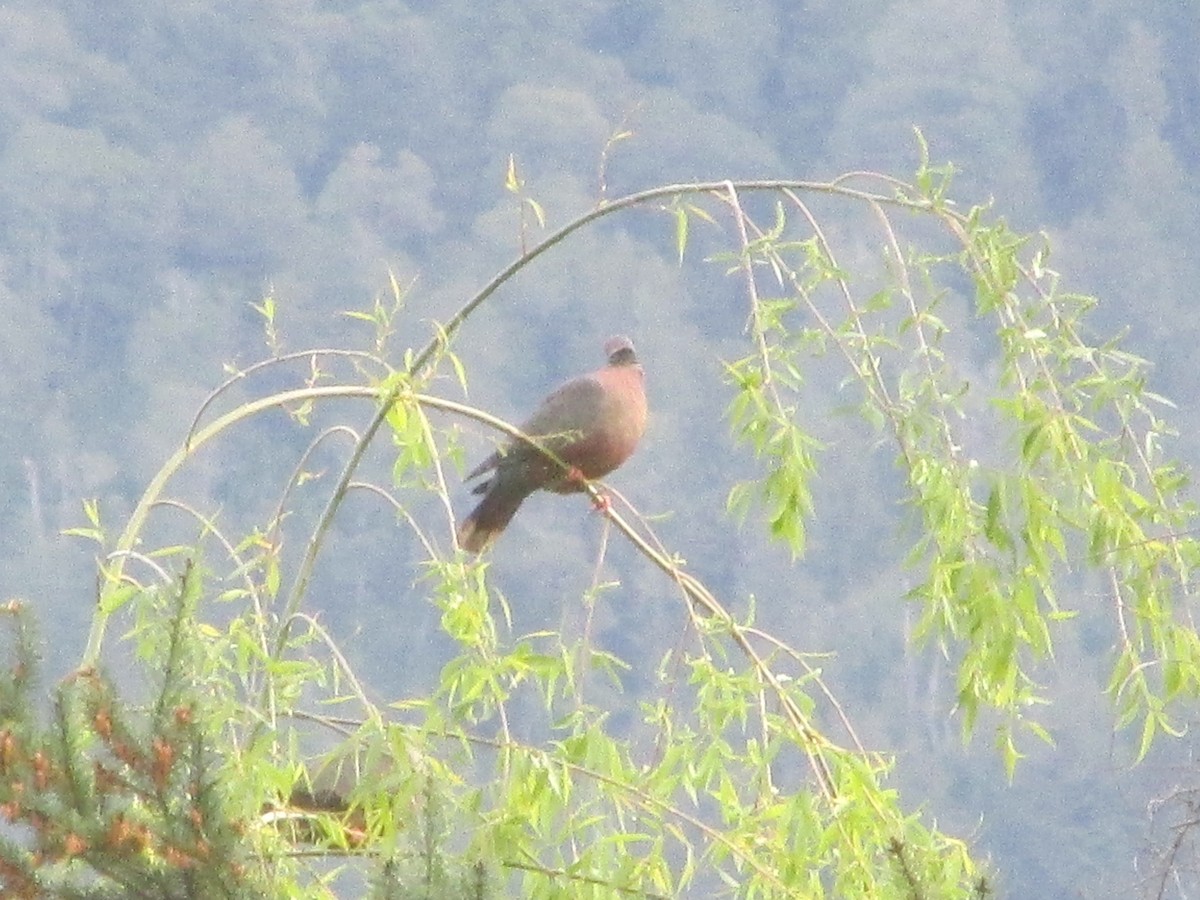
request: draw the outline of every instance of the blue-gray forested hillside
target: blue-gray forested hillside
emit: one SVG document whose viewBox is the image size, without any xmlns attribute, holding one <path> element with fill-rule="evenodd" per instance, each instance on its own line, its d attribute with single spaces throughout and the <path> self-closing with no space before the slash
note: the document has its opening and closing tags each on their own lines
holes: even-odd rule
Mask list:
<svg viewBox="0 0 1200 900">
<path fill-rule="evenodd" d="M 1095 341 L 1123 332 L 1127 349 L 1154 362 L 1154 390 L 1176 401 L 1177 454 L 1198 462 L 1200 303 L 1200 10 L 1188 3 L 917 0 L 472 2 L 7 0 L 0 14 L 0 595 L 26 598 L 39 611 L 52 674 L 65 673 L 83 651 L 95 589 L 95 545 L 60 533 L 83 522 L 82 500 L 96 497 L 105 524 L 117 528 L 160 463 L 181 443 L 203 398 L 233 371 L 273 352 L 259 307 L 273 298 L 279 350 L 370 345 L 371 329 L 341 314 L 389 296 L 392 277 L 407 290 L 394 345 L 418 346 L 541 228 L 505 183 L 510 164 L 553 228 L 611 198 L 660 184 L 698 179 L 785 177 L 822 179 L 865 168 L 911 178 L 920 128 L 936 161 L 955 164 L 954 197 L 966 204 L 988 201 L 1017 229 L 1048 232 L 1064 282 L 1101 300 L 1088 325 Z M 652 420 L 643 448 L 612 481 L 645 512 L 664 515 L 656 529 L 736 609 L 760 597 L 759 620 L 808 652 L 834 652 L 821 666 L 869 747 L 896 754 L 896 780 L 911 802 L 995 864 L 1006 897 L 1153 897 L 1157 858 L 1171 843 L 1154 803 L 1197 782 L 1191 738 L 1161 744 L 1140 767 L 1102 692 L 1111 637 L 1087 612 L 1103 599 L 1086 581 L 1063 603 L 1082 612 L 1061 643 L 1065 664 L 1047 671 L 1054 748 L 1033 744 L 1009 785 L 985 721 L 966 747 L 953 707 L 953 670 L 936 647 L 912 647 L 899 531 L 906 527 L 887 446 L 864 456 L 855 426 L 814 407 L 812 428 L 826 443 L 808 555 L 793 569 L 786 553 L 724 516 L 726 490 L 748 460 L 729 456 L 719 356 L 733 357 L 748 311 L 724 263 L 703 263 L 707 239 L 699 225 L 687 263 L 679 265 L 672 218 L 644 209 L 581 233 L 509 282 L 456 338 L 474 404 L 516 420 L 555 382 L 599 365 L 602 339 L 620 331 L 634 336 L 648 373 Z M 360 497 L 347 507 L 311 597 L 378 698 L 397 697 L 435 675 L 440 645 L 394 511 Z M 598 527 L 581 499 L 535 496 L 499 545 L 492 575 L 512 604 L 518 632 L 558 626 L 590 582 Z M 310 437 L 283 414 L 246 426 L 234 451 L 201 459 L 178 488 L 207 514 L 248 526 L 270 512 L 279 488 L 258 476 L 301 451 Z M 599 642 L 630 661 L 662 654 L 656 638 L 682 628 L 678 602 L 631 551 L 613 547 L 609 574 L 636 591 L 611 590 L 597 612 Z M 480 429 L 463 429 L 472 459 L 490 446 Z M 386 481 L 390 448 L 380 447 L 373 474 Z M 195 539 L 195 520 L 179 517 L 179 540 Z M 1190 896 L 1196 884 L 1166 885 L 1163 896 Z M 635 697 L 613 695 L 624 716 Z"/>
</svg>

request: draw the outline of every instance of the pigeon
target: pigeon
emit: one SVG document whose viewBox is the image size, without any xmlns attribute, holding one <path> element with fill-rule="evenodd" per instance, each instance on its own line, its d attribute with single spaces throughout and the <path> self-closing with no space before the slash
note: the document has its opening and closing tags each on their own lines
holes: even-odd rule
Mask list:
<svg viewBox="0 0 1200 900">
<path fill-rule="evenodd" d="M 460 525 L 457 542 L 467 552 L 476 554 L 488 549 L 511 520 L 526 497 L 539 488 L 563 494 L 584 491 L 584 480 L 598 479 L 617 469 L 631 456 L 643 434 L 648 416 L 643 371 L 629 337 L 617 336 L 606 341 L 607 365 L 592 373 L 569 380 L 546 397 L 534 413 L 519 427 L 523 434 L 533 438 L 561 461 L 557 462 L 527 441 L 514 439 L 490 455 L 465 478 L 466 482 L 492 471 L 492 477 L 473 488 L 474 494 L 483 494 L 483 500 Z"/>
</svg>

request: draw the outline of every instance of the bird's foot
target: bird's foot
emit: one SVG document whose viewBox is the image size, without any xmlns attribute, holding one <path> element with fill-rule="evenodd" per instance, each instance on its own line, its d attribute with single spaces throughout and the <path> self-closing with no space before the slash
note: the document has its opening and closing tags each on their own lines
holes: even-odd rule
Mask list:
<svg viewBox="0 0 1200 900">
<path fill-rule="evenodd" d="M 565 479 L 568 483 L 582 487 L 586 483 L 586 479 L 581 470 L 575 466 L 569 466 L 565 475 Z"/>
<path fill-rule="evenodd" d="M 612 507 L 611 499 L 608 494 L 599 491 L 593 498 L 593 506 L 595 511 L 603 513 L 607 513 Z"/>
</svg>

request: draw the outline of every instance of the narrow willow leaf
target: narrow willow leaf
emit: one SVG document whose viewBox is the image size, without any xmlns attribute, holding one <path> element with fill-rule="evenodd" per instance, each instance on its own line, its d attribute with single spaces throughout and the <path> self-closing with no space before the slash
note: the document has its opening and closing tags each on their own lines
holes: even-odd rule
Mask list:
<svg viewBox="0 0 1200 900">
<path fill-rule="evenodd" d="M 688 212 L 683 207 L 678 207 L 674 209 L 676 229 L 675 228 L 678 260 L 681 266 L 684 260 L 686 247 L 688 239 L 689 223 Z"/>
</svg>

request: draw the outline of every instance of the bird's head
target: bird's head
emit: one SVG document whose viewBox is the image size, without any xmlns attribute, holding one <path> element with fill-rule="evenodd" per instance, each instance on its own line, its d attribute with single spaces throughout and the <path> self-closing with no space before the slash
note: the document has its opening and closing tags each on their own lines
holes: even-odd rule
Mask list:
<svg viewBox="0 0 1200 900">
<path fill-rule="evenodd" d="M 616 366 L 633 365 L 637 363 L 637 359 L 632 341 L 623 334 L 609 338 L 606 342 L 604 348 L 610 366 Z"/>
</svg>

